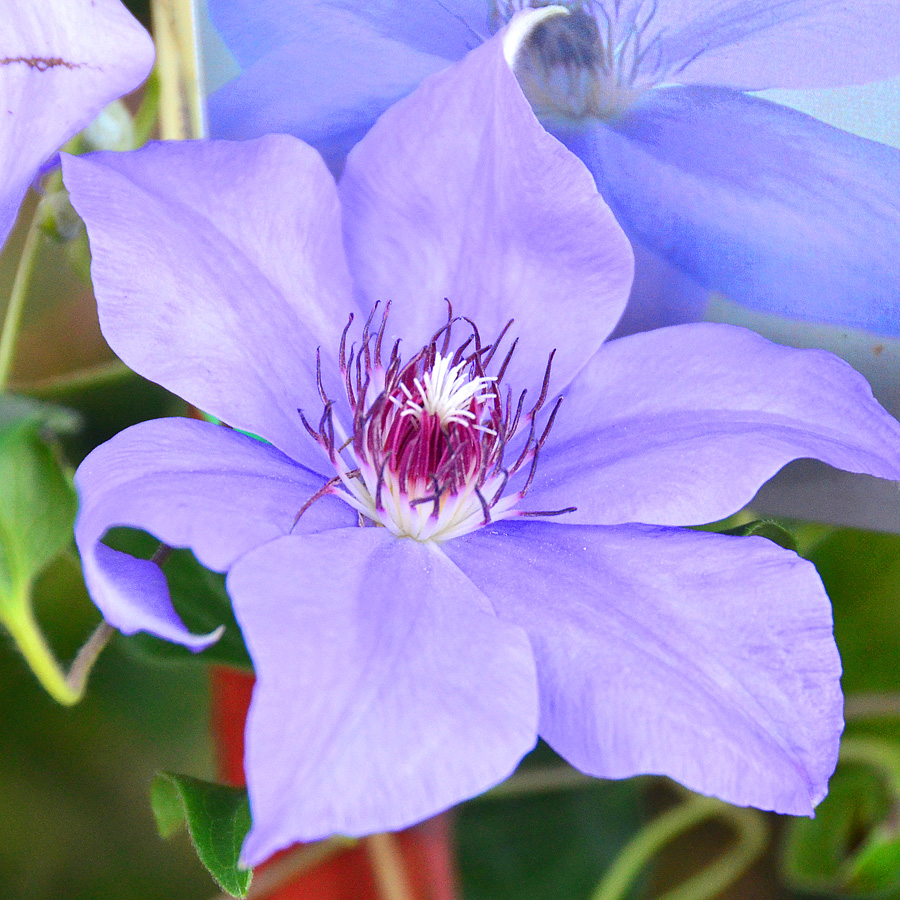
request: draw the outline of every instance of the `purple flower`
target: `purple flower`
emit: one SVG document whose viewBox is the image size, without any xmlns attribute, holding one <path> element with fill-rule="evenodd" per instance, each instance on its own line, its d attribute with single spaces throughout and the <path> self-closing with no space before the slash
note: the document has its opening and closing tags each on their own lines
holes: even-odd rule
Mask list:
<svg viewBox="0 0 900 900">
<path fill-rule="evenodd" d="M 811 117 L 742 92 L 773 87 L 800 88 L 859 83 L 900 74 L 900 21 L 894 0 L 787 0 L 568 0 L 569 16 L 547 20 L 518 60 L 517 73 L 543 122 L 585 162 L 635 248 L 637 268 L 633 299 L 621 330 L 630 331 L 701 319 L 711 289 L 751 308 L 900 335 L 900 269 L 894 264 L 896 236 L 900 231 L 900 152 L 825 125 Z M 520 8 L 547 4 L 529 0 L 209 0 L 211 14 L 242 72 L 209 99 L 213 136 L 245 138 L 277 131 L 288 131 L 339 158 L 393 101 L 476 45 Z"/>
<path fill-rule="evenodd" d="M 633 268 L 629 246 L 583 165 L 539 125 L 505 61 L 531 18 L 510 29 L 394 106 L 353 150 L 337 187 L 316 152 L 288 135 L 251 141 L 161 144 L 137 152 L 64 159 L 64 177 L 89 232 L 103 333 L 124 361 L 240 431 L 186 419 L 151 420 L 126 430 L 88 456 L 76 475 L 82 503 L 76 531 L 90 591 L 108 620 L 127 633 L 142 629 L 198 649 L 214 638 L 189 635 L 172 608 L 161 569 L 101 543 L 111 526 L 141 527 L 229 576 L 227 584 L 258 678 L 248 723 L 246 764 L 254 823 L 242 855 L 252 865 L 294 841 L 399 828 L 484 790 L 507 776 L 540 735 L 581 770 L 604 778 L 659 772 L 734 803 L 808 815 L 825 794 L 842 729 L 840 671 L 827 597 L 812 565 L 762 538 L 739 538 L 676 528 L 721 519 L 751 500 L 758 486 L 792 458 L 812 456 L 849 470 L 900 479 L 900 425 L 879 407 L 862 377 L 829 353 L 780 347 L 740 328 L 701 324 L 669 328 L 604 343 L 625 306 Z"/>
<path fill-rule="evenodd" d="M 107 103 L 136 87 L 146 77 L 153 63 L 154 51 L 150 37 L 117 0 L 0 0 L 0 219 L 0 247 L 14 224 L 21 200 L 43 162 L 68 139 L 87 125 Z"/>
</svg>

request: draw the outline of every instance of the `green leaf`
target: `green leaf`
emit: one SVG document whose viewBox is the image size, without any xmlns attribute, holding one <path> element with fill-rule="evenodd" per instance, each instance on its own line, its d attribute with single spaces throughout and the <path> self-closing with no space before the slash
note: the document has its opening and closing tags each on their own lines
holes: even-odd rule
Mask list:
<svg viewBox="0 0 900 900">
<path fill-rule="evenodd" d="M 900 690 L 900 629 L 897 624 L 900 620 L 900 536 L 843 529 L 820 542 L 810 554 L 822 578 L 834 608 L 835 637 L 842 656 L 843 670 L 842 686 L 846 694 Z"/>
<path fill-rule="evenodd" d="M 68 474 L 64 472 L 54 450 L 43 438 L 40 427 L 31 420 L 0 429 L 0 607 L 21 601 L 20 593 L 27 592 L 32 580 L 70 541 L 77 504 L 76 496 Z"/>
<path fill-rule="evenodd" d="M 187 814 L 181 792 L 176 779 L 160 772 L 153 780 L 150 793 L 151 807 L 156 821 L 158 832 L 163 839 L 170 839 L 186 822 Z"/>
<path fill-rule="evenodd" d="M 196 634 L 206 634 L 224 625 L 224 632 L 219 640 L 201 653 L 194 653 L 179 645 L 167 642 L 146 634 L 138 634 L 122 639 L 126 644 L 138 653 L 163 661 L 183 662 L 218 663 L 252 670 L 252 663 L 233 612 L 230 599 L 226 592 L 224 575 L 210 571 L 200 564 L 189 550 L 172 550 L 162 566 L 168 582 L 173 604 L 187 627 Z M 150 558 L 160 546 L 158 540 L 145 532 L 124 528 L 110 530 L 104 541 L 113 548 L 139 557 Z"/>
<path fill-rule="evenodd" d="M 588 900 L 601 876 L 643 822 L 643 805 L 635 781 L 597 781 L 592 784 L 519 797 L 492 798 L 490 794 L 459 807 L 456 817 L 457 852 L 463 895 L 469 900 Z M 560 765 L 559 759 L 542 743 L 524 764 L 529 771 L 542 764 Z"/>
<path fill-rule="evenodd" d="M 740 536 L 759 536 L 767 539 L 786 549 L 797 552 L 798 548 L 797 543 L 793 535 L 781 525 L 771 520 L 757 520 L 720 532 L 724 534 Z"/>
<path fill-rule="evenodd" d="M 34 578 L 71 543 L 77 499 L 70 475 L 62 462 L 50 425 L 60 428 L 74 427 L 75 419 L 64 410 L 4 394 L 0 399 L 0 620 L 15 640 L 24 657 L 46 689 L 61 703 L 75 703 L 81 694 L 70 686 L 41 634 L 32 609 L 31 592 Z"/>
<path fill-rule="evenodd" d="M 151 786 L 151 803 L 161 837 L 167 838 L 176 832 L 182 823 L 186 822 L 190 836 L 199 857 L 217 883 L 228 893 L 239 898 L 247 897 L 253 871 L 239 867 L 240 849 L 251 825 L 250 811 L 246 790 L 221 785 L 186 776 L 169 773 L 159 773 Z"/>
</svg>

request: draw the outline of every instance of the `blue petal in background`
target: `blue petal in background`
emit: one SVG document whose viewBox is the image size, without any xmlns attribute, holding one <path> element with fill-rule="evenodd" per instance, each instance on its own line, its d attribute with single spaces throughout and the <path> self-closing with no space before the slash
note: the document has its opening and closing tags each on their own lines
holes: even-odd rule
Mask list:
<svg viewBox="0 0 900 900">
<path fill-rule="evenodd" d="M 900 334 L 900 271 L 894 263 L 900 224 L 900 151 L 841 131 L 794 110 L 726 89 L 690 87 L 650 90 L 618 120 L 562 136 L 589 165 L 601 191 L 627 233 L 701 283 L 750 308 L 800 318 L 866 328 L 890 335 Z"/>
</svg>

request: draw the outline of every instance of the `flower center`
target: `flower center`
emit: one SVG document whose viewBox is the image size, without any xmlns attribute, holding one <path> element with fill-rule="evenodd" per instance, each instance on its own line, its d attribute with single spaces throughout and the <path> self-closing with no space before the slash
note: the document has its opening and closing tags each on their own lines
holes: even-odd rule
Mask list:
<svg viewBox="0 0 900 900">
<path fill-rule="evenodd" d="M 549 358 L 538 400 L 525 412 L 526 390 L 514 400 L 511 388 L 502 393 L 501 383 L 516 346 L 512 342 L 494 375 L 487 374 L 512 323 L 508 323 L 494 343 L 483 345 L 477 328 L 469 322 L 469 336 L 451 350 L 453 329 L 462 321 L 449 313 L 447 324 L 408 362 L 402 362 L 397 341 L 385 362 L 381 356 L 389 306 L 376 333 L 372 329 L 375 309 L 366 322 L 359 347 L 346 345 L 352 314 L 342 336 L 338 358 L 352 426 L 344 430 L 319 378 L 324 410 L 316 429 L 299 410 L 306 431 L 327 451 L 337 473 L 300 510 L 297 519 L 320 497 L 333 493 L 360 513 L 360 523 L 384 526 L 394 534 L 422 541 L 443 542 L 512 515 L 557 515 L 571 509 L 543 513 L 523 512 L 514 509 L 531 485 L 538 458 L 561 401 L 556 401 L 539 436 L 535 422 L 546 401 L 553 353 Z M 514 459 L 505 459 L 512 443 L 516 445 Z M 515 481 L 516 490 L 506 490 Z"/>
<path fill-rule="evenodd" d="M 501 28 L 518 10 L 553 5 L 565 6 L 570 14 L 549 17 L 535 27 L 517 53 L 514 65 L 516 75 L 536 114 L 545 121 L 576 121 L 591 118 L 610 119 L 627 109 L 645 89 L 658 81 L 659 54 L 658 35 L 646 43 L 644 36 L 656 13 L 656 0 L 607 3 L 594 0 L 492 0 L 491 28 Z"/>
</svg>

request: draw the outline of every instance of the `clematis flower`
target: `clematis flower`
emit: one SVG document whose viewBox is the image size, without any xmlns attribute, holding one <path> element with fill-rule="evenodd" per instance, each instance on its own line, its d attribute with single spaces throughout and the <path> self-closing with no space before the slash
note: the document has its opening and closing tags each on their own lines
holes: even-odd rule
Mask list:
<svg viewBox="0 0 900 900">
<path fill-rule="evenodd" d="M 190 634 L 173 610 L 162 569 L 102 543 L 112 526 L 144 528 L 170 547 L 190 547 L 204 565 L 228 573 L 227 585 L 258 676 L 247 727 L 246 769 L 253 821 L 242 858 L 252 866 L 293 841 L 402 828 L 492 786 L 507 776 L 540 735 L 581 771 L 605 778 L 658 772 L 734 803 L 808 815 L 825 794 L 842 727 L 840 669 L 827 598 L 812 564 L 763 539 L 703 533 L 677 527 L 718 520 L 748 503 L 761 483 L 792 458 L 811 456 L 850 470 L 900 480 L 900 426 L 874 401 L 865 380 L 835 356 L 774 345 L 745 329 L 707 324 L 677 326 L 606 342 L 626 303 L 632 274 L 630 247 L 583 164 L 540 126 L 507 63 L 543 13 L 531 13 L 391 108 L 351 153 L 337 186 L 315 150 L 288 135 L 248 141 L 157 144 L 137 152 L 64 159 L 64 178 L 89 234 L 103 332 L 123 361 L 233 427 L 183 419 L 149 420 L 97 447 L 76 473 L 82 504 L 76 530 L 90 592 L 106 618 L 125 633 L 144 630 L 197 649 L 215 638 Z"/>
<path fill-rule="evenodd" d="M 107 103 L 137 87 L 150 71 L 154 57 L 153 41 L 118 0 L 0 0 L 0 125 L 0 247 L 14 224 L 20 203 L 40 166 L 66 141 L 89 123 Z"/>
<path fill-rule="evenodd" d="M 893 0 L 854 0 L 840 3 L 817 0 L 563 0 L 571 15 L 547 20 L 518 58 L 517 73 L 542 122 L 585 162 L 635 248 L 637 263 L 634 296 L 621 330 L 632 331 L 703 318 L 710 289 L 753 309 L 900 336 L 900 273 L 894 264 L 896 235 L 900 229 L 900 152 L 828 126 L 806 115 L 746 93 L 765 88 L 812 88 L 864 82 L 900 74 L 900 23 Z M 542 0 L 209 0 L 210 14 L 242 71 L 209 99 L 213 136 L 243 138 L 287 130 L 338 159 L 389 105 L 502 26 L 519 8 L 548 5 Z"/>
</svg>

